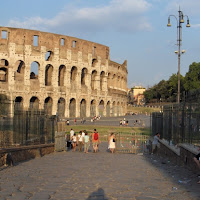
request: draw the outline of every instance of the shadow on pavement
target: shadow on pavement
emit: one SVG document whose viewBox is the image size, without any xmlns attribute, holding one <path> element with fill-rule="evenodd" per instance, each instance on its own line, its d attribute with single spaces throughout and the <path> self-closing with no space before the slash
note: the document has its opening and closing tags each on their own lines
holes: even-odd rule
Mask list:
<svg viewBox="0 0 200 200">
<path fill-rule="evenodd" d="M 100 188 L 96 191 L 92 192 L 86 200 L 108 200 L 108 199 L 105 194 L 104 190 L 101 188 Z"/>
</svg>

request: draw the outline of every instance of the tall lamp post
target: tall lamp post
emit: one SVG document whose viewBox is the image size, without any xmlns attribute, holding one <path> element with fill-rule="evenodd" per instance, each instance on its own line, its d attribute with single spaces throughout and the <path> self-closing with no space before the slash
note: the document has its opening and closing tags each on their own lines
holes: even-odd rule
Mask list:
<svg viewBox="0 0 200 200">
<path fill-rule="evenodd" d="M 169 15 L 168 19 L 168 23 L 167 26 L 170 27 L 171 27 L 170 21 L 170 17 L 174 16 L 177 22 L 177 41 L 178 51 L 175 51 L 175 52 L 178 56 L 178 84 L 177 101 L 178 105 L 180 102 L 180 67 L 181 63 L 180 62 L 181 58 L 181 54 L 185 53 L 185 50 L 183 50 L 181 51 L 182 32 L 182 23 L 184 23 L 184 17 L 187 17 L 187 22 L 186 27 L 190 27 L 189 21 L 189 17 L 186 15 L 184 15 L 182 11 L 181 12 L 179 7 L 179 16 L 177 17 L 174 15 Z"/>
</svg>

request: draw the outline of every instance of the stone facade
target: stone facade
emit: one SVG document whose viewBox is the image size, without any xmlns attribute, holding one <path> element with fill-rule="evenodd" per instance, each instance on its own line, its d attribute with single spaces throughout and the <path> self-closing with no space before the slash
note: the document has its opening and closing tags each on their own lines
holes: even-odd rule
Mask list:
<svg viewBox="0 0 200 200">
<path fill-rule="evenodd" d="M 79 117 L 91 117 L 96 115 L 107 116 L 118 116 L 126 114 L 127 100 L 127 61 L 121 64 L 111 61 L 109 55 L 109 47 L 100 44 L 72 37 L 44 32 L 38 31 L 4 27 L 0 27 L 0 94 L 7 95 L 11 103 L 10 116 L 18 106 L 23 107 L 24 110 L 33 109 L 44 109 L 49 114 L 70 118 Z"/>
</svg>

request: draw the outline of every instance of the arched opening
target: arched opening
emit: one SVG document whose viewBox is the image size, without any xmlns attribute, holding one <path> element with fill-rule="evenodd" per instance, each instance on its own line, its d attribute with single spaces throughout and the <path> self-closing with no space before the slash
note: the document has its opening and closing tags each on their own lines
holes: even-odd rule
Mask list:
<svg viewBox="0 0 200 200">
<path fill-rule="evenodd" d="M 117 116 L 120 116 L 120 103 L 118 101 L 117 106 Z"/>
<path fill-rule="evenodd" d="M 62 64 L 59 68 L 58 82 L 58 86 L 64 86 L 64 79 L 66 67 L 63 65 Z"/>
<path fill-rule="evenodd" d="M 112 79 L 111 81 L 111 73 L 108 73 L 108 82 L 107 80 L 108 88 L 111 86 Z"/>
<path fill-rule="evenodd" d="M 96 116 L 96 101 L 94 100 L 91 101 L 90 110 L 90 116 L 92 117 Z"/>
<path fill-rule="evenodd" d="M 69 116 L 72 117 L 76 117 L 76 101 L 73 97 L 71 100 L 70 98 L 69 111 Z"/>
<path fill-rule="evenodd" d="M 71 78 L 70 76 L 71 83 L 75 83 L 76 82 L 77 74 L 77 67 L 73 66 L 71 69 Z"/>
<path fill-rule="evenodd" d="M 53 66 L 49 64 L 46 66 L 45 73 L 45 86 L 51 86 L 52 84 L 52 80 Z"/>
<path fill-rule="evenodd" d="M 15 76 L 15 80 L 22 81 L 24 80 L 24 75 L 25 67 L 25 63 L 22 61 L 20 60 L 16 62 L 16 66 L 15 70 L 16 68 Z"/>
<path fill-rule="evenodd" d="M 39 63 L 35 61 L 31 63 L 30 75 L 30 79 L 38 79 L 39 69 Z"/>
<path fill-rule="evenodd" d="M 99 104 L 99 115 L 101 116 L 105 116 L 103 115 L 104 109 L 104 101 L 102 99 Z"/>
<path fill-rule="evenodd" d="M 86 100 L 84 99 L 82 99 L 80 103 L 80 117 L 82 118 L 86 117 Z"/>
<path fill-rule="evenodd" d="M 21 96 L 17 96 L 15 99 L 14 108 L 14 112 L 18 111 L 22 111 L 23 109 L 23 98 Z"/>
<path fill-rule="evenodd" d="M 94 90 L 96 89 L 96 80 L 97 72 L 95 69 L 93 72 L 92 70 L 91 79 L 91 89 Z"/>
<path fill-rule="evenodd" d="M 104 86 L 105 72 L 103 70 L 100 75 L 100 90 L 104 90 Z"/>
<path fill-rule="evenodd" d="M 3 59 L 1 59 L 0 62 L 0 82 L 8 82 L 8 66 L 9 64 L 7 60 Z"/>
<path fill-rule="evenodd" d="M 112 115 L 115 116 L 116 116 L 116 102 L 114 100 L 112 108 Z"/>
<path fill-rule="evenodd" d="M 116 75 L 114 73 L 112 81 L 113 87 L 116 87 Z"/>
<path fill-rule="evenodd" d="M 57 108 L 57 114 L 59 117 L 60 118 L 66 117 L 65 116 L 65 99 L 64 98 L 60 98 L 58 101 Z"/>
<path fill-rule="evenodd" d="M 86 82 L 87 70 L 86 68 L 83 68 L 81 74 L 81 85 L 86 85 Z"/>
<path fill-rule="evenodd" d="M 52 106 L 53 102 L 51 97 L 47 97 L 44 102 L 44 110 L 47 115 L 52 115 Z"/>
<path fill-rule="evenodd" d="M 120 76 L 118 76 L 117 83 L 117 87 L 120 88 L 121 86 L 121 80 Z"/>
<path fill-rule="evenodd" d="M 45 55 L 45 60 L 48 61 L 52 61 L 53 57 L 53 52 L 51 51 L 47 51 Z"/>
<path fill-rule="evenodd" d="M 97 67 L 97 63 L 98 63 L 97 59 L 93 59 L 92 62 L 92 67 L 95 67 L 93 68 Z"/>
<path fill-rule="evenodd" d="M 39 110 L 39 99 L 37 97 L 33 96 L 30 100 L 30 103 L 29 108 L 35 110 Z"/>
<path fill-rule="evenodd" d="M 7 82 L 8 80 L 8 69 L 4 67 L 1 67 L 0 70 L 0 82 Z"/>
<path fill-rule="evenodd" d="M 106 107 L 106 116 L 109 117 L 110 115 L 110 101 L 108 101 Z"/>
</svg>

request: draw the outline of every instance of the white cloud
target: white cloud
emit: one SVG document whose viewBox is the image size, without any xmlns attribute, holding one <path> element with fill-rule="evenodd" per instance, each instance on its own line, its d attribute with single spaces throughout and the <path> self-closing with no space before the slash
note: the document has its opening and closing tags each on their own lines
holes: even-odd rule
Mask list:
<svg viewBox="0 0 200 200">
<path fill-rule="evenodd" d="M 178 15 L 179 5 L 182 12 L 183 11 L 184 14 L 192 16 L 197 15 L 198 17 L 199 13 L 200 1 L 198 0 L 171 0 L 168 5 L 167 7 L 167 11 L 170 11 L 177 12 Z"/>
<path fill-rule="evenodd" d="M 100 7 L 90 7 L 78 8 L 74 6 L 67 6 L 63 8 L 63 10 L 54 17 L 49 19 L 42 18 L 38 16 L 29 18 L 26 18 L 22 21 L 17 19 L 13 19 L 9 21 L 8 26 L 23 28 L 45 30 L 50 30 L 48 31 L 57 30 L 53 32 L 62 32 L 66 30 L 70 30 L 72 32 L 82 31 L 83 32 L 92 32 L 109 30 L 123 32 L 128 32 L 147 31 L 151 30 L 151 26 L 144 14 L 151 8 L 151 4 L 144 0 L 111 0 L 108 4 Z"/>
</svg>

